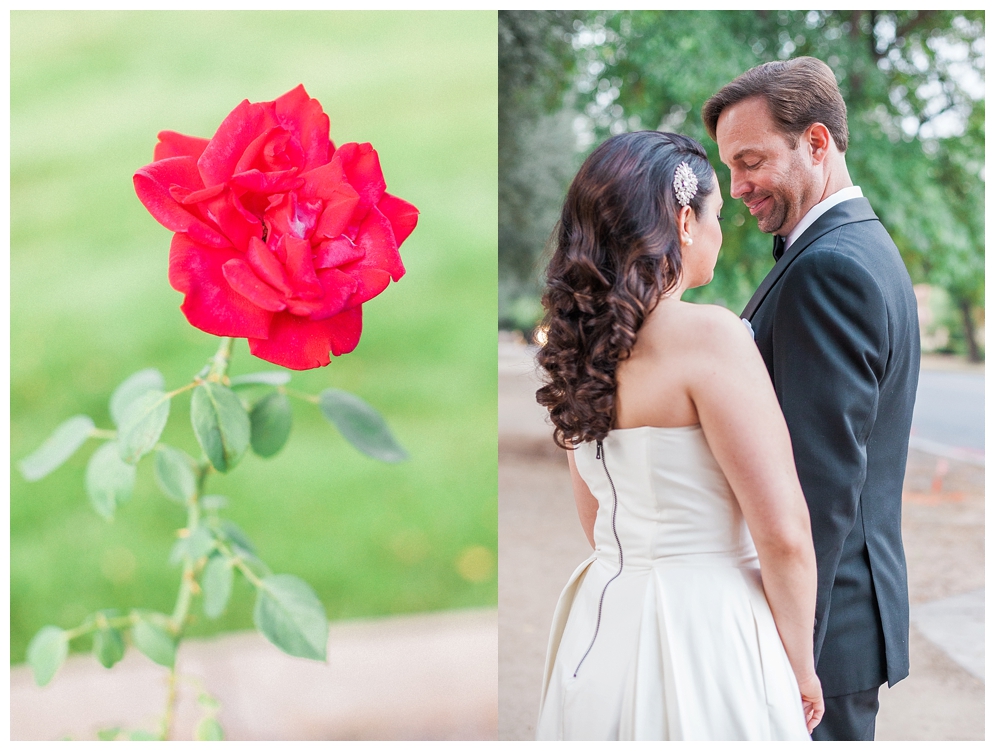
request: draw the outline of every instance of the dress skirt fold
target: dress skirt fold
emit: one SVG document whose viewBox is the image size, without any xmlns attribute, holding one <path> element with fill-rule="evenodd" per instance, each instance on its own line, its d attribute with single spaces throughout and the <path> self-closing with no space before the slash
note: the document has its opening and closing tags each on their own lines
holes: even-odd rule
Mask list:
<svg viewBox="0 0 995 751">
<path fill-rule="evenodd" d="M 605 462 L 596 459 L 592 444 L 577 448 L 577 467 L 599 502 L 594 554 L 574 571 L 557 603 L 549 640 L 537 734 L 537 739 L 612 740 L 808 740 L 798 688 L 763 592 L 755 550 L 737 504 L 700 431 L 696 426 L 676 429 L 648 428 L 613 431 L 604 442 Z M 619 541 L 624 554 L 619 574 Z"/>
</svg>

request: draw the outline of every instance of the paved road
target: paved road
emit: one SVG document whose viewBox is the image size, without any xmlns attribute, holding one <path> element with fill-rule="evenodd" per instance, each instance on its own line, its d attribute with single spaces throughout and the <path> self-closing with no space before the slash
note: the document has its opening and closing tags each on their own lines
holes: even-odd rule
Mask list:
<svg viewBox="0 0 995 751">
<path fill-rule="evenodd" d="M 984 445 L 984 373 L 925 369 L 921 371 L 913 422 L 913 434 L 916 438 L 945 446 L 967 450 L 983 457 Z"/>
</svg>

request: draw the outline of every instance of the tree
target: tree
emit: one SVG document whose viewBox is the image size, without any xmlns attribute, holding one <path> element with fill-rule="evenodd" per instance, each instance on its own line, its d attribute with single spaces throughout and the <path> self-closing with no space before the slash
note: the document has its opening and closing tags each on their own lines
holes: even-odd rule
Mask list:
<svg viewBox="0 0 995 751">
<path fill-rule="evenodd" d="M 892 234 L 915 281 L 945 287 L 960 309 L 971 359 L 981 359 L 973 329 L 974 311 L 984 303 L 984 98 L 984 11 L 634 11 L 590 14 L 574 37 L 602 35 L 605 43 L 580 45 L 581 69 L 594 79 L 580 82 L 580 89 L 595 92 L 588 110 L 600 135 L 645 127 L 679 131 L 702 141 L 724 187 L 730 179 L 700 121 L 700 107 L 711 94 L 744 70 L 765 61 L 809 54 L 823 60 L 834 70 L 848 108 L 851 143 L 847 156 L 850 172 Z M 713 284 L 697 292 L 692 299 L 713 300 L 739 309 L 770 267 L 769 238 L 760 234 L 740 202 L 726 201 L 725 242 Z"/>
<path fill-rule="evenodd" d="M 564 98 L 571 90 L 574 61 L 571 33 L 578 13 L 560 11 L 499 11 L 499 316 L 502 326 L 529 329 L 538 317 L 539 258 L 556 221 L 565 189 L 574 169 L 577 153 L 573 128 L 574 112 Z"/>
</svg>

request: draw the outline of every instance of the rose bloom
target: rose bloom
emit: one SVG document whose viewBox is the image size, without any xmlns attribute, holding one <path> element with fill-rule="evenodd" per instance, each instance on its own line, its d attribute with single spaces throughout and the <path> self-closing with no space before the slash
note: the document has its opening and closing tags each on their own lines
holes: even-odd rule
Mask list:
<svg viewBox="0 0 995 751">
<path fill-rule="evenodd" d="M 133 180 L 138 197 L 157 221 L 174 232 L 169 259 L 169 284 L 185 295 L 181 308 L 191 325 L 216 336 L 247 337 L 252 355 L 298 371 L 329 364 L 329 352 L 336 356 L 352 351 L 359 342 L 362 322 L 361 306 L 405 274 L 398 247 L 417 225 L 418 209 L 387 192 L 377 153 L 369 144 L 348 143 L 336 148 L 329 138 L 329 118 L 301 85 L 272 102 L 242 102 L 227 116 L 211 140 L 162 131 L 151 163 L 137 171 Z"/>
</svg>

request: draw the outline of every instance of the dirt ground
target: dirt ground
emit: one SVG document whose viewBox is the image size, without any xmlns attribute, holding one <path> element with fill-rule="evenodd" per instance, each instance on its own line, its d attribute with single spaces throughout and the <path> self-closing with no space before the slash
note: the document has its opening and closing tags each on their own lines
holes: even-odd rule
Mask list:
<svg viewBox="0 0 995 751">
<path fill-rule="evenodd" d="M 509 741 L 533 738 L 548 632 L 558 594 L 575 566 L 591 551 L 577 521 L 565 458 L 549 439 L 550 431 L 534 401 L 535 380 L 523 349 L 503 341 L 499 365 L 499 693 L 498 737 Z M 908 565 L 913 622 L 910 635 L 911 675 L 891 688 L 881 689 L 876 740 L 984 740 L 983 642 L 962 665 L 950 655 L 959 634 L 926 629 L 928 614 L 962 597 L 983 602 L 984 572 L 984 468 L 913 450 L 909 456 L 904 495 L 903 534 Z M 954 628 L 963 628 L 963 620 L 954 620 Z M 969 625 L 977 634 L 977 619 Z M 926 630 L 937 640 L 925 637 Z"/>
<path fill-rule="evenodd" d="M 228 740 L 493 740 L 497 733 L 497 618 L 494 609 L 445 612 L 332 623 L 326 664 L 286 656 L 254 632 L 184 642 L 179 652 L 179 700 L 171 738 L 189 741 L 204 711 L 197 703 L 197 694 L 204 688 L 220 702 L 219 720 Z M 123 662 L 106 671 L 89 654 L 71 657 L 48 686 L 38 689 L 26 665 L 11 669 L 11 740 L 93 740 L 98 730 L 110 728 L 157 730 L 165 705 L 167 672 L 130 648 Z"/>
</svg>

